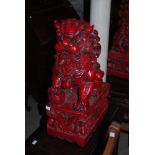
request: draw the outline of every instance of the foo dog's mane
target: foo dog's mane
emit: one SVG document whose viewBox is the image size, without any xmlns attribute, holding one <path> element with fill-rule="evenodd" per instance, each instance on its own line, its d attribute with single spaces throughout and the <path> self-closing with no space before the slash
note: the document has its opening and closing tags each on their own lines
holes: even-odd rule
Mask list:
<svg viewBox="0 0 155 155">
<path fill-rule="evenodd" d="M 88 23 L 81 21 L 83 20 L 71 19 L 66 19 L 68 20 L 63 20 L 60 22 L 59 23 L 56 19 L 54 22 L 54 25 L 57 31 L 57 38 L 56 51 L 60 52 L 65 52 L 72 51 L 68 53 L 77 54 L 79 54 L 88 53 L 94 57 L 99 57 L 101 50 L 101 46 L 99 43 L 100 39 L 98 36 L 98 32 L 95 30 L 93 24 L 91 27 Z"/>
</svg>

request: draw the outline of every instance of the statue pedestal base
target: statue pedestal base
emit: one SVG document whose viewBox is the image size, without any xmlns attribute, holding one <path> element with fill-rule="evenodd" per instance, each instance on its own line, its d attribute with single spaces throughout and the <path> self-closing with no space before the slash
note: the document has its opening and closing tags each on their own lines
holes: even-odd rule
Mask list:
<svg viewBox="0 0 155 155">
<path fill-rule="evenodd" d="M 108 106 L 108 104 L 109 84 L 104 83 L 103 85 L 104 89 L 102 94 L 88 107 L 87 112 L 82 112 L 73 110 L 70 105 L 64 104 L 60 105 L 51 103 L 46 105 L 46 112 L 49 118 L 47 124 L 47 130 L 48 134 L 59 138 L 64 139 L 70 142 L 75 142 L 81 146 L 84 147 L 87 142 L 103 118 Z"/>
</svg>

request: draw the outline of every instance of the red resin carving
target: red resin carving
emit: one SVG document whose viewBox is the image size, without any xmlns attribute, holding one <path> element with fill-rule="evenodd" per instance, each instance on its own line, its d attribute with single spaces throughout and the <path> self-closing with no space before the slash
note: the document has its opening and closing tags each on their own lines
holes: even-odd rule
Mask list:
<svg viewBox="0 0 155 155">
<path fill-rule="evenodd" d="M 108 67 L 107 71 L 109 75 L 117 76 L 121 78 L 129 78 L 129 1 L 127 0 L 122 0 L 119 12 L 119 17 L 120 17 L 117 30 L 114 35 L 113 40 L 113 44 L 109 52 L 108 57 Z"/>
<path fill-rule="evenodd" d="M 54 66 L 53 66 L 52 85 L 48 90 L 48 98 L 49 102 L 46 106 L 46 112 L 49 118 L 47 124 L 47 128 L 48 134 L 67 140 L 71 142 L 75 142 L 82 146 L 84 146 L 87 142 L 103 117 L 107 109 L 107 105 L 108 101 L 107 98 L 109 94 L 109 84 L 103 83 L 102 79 L 104 75 L 104 71 L 100 70 L 100 65 L 97 61 L 98 56 L 99 57 L 101 49 L 101 45 L 99 43 L 100 38 L 98 37 L 98 33 L 93 26 L 90 26 L 86 23 L 80 20 L 74 19 L 67 19 L 60 22 L 56 20 L 54 22 L 55 27 L 57 31 L 57 43 L 55 47 L 57 52 L 55 56 L 56 61 Z"/>
</svg>

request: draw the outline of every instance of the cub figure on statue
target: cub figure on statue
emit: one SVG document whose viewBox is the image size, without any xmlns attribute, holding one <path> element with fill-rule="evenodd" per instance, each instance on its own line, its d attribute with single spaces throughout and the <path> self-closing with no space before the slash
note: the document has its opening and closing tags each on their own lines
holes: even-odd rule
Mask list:
<svg viewBox="0 0 155 155">
<path fill-rule="evenodd" d="M 60 22 L 56 20 L 54 21 L 54 25 L 57 31 L 57 43 L 55 47 L 57 52 L 55 56 L 56 61 L 54 67 L 53 66 L 52 85 L 48 90 L 49 94 L 49 101 L 50 101 L 56 104 L 64 104 L 70 102 L 71 98 L 73 98 L 72 103 L 73 101 L 72 108 L 73 110 L 85 113 L 88 109 L 91 96 L 97 97 L 101 94 L 102 90 L 102 80 L 104 72 L 100 70 L 100 65 L 97 61 L 98 56 L 99 57 L 101 49 L 101 45 L 99 43 L 100 38 L 98 37 L 98 33 L 93 26 L 90 26 L 86 23 L 80 20 L 74 19 L 67 19 Z"/>
</svg>

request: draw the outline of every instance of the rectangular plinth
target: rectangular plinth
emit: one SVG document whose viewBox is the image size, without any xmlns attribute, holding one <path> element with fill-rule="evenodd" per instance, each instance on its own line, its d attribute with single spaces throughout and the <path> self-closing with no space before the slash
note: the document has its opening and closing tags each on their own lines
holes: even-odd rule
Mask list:
<svg viewBox="0 0 155 155">
<path fill-rule="evenodd" d="M 108 102 L 107 97 L 106 98 L 103 94 L 97 101 L 93 107 L 94 108 L 85 115 L 80 114 L 68 111 L 66 112 L 62 109 L 57 109 L 50 107 L 51 109 L 51 114 L 47 124 L 47 131 L 49 135 L 55 136 L 59 138 L 64 139 L 71 142 L 75 142 L 81 146 L 85 146 L 90 137 L 97 127 L 104 116 L 108 106 Z M 51 118 L 54 119 L 52 118 L 58 119 L 62 121 L 59 126 L 59 128 L 57 122 L 53 123 L 53 120 L 51 123 Z"/>
</svg>

